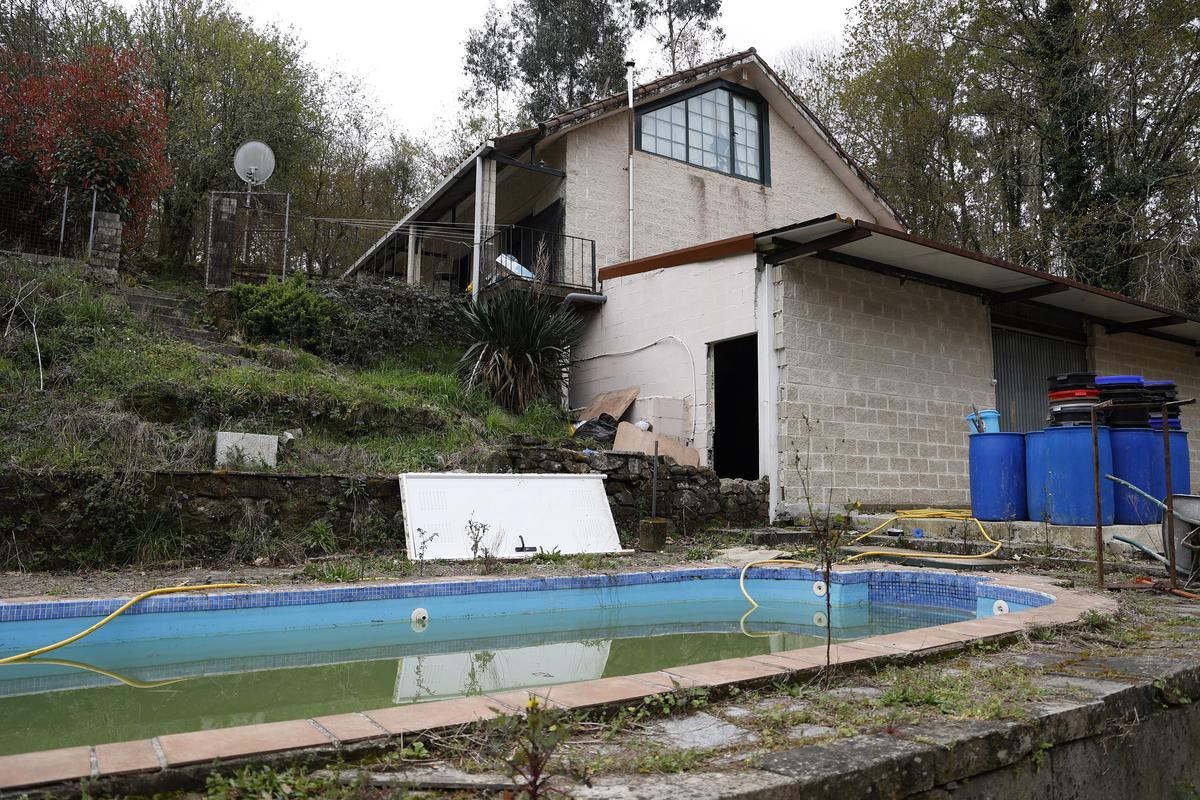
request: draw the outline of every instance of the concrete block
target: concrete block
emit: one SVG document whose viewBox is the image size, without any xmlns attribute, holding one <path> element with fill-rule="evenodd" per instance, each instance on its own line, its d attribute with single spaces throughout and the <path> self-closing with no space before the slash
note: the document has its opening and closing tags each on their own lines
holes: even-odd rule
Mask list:
<svg viewBox="0 0 1200 800">
<path fill-rule="evenodd" d="M 271 467 L 276 467 L 279 442 L 279 436 L 238 432 L 218 431 L 216 441 L 215 464 L 217 468 L 247 466 Z"/>
</svg>

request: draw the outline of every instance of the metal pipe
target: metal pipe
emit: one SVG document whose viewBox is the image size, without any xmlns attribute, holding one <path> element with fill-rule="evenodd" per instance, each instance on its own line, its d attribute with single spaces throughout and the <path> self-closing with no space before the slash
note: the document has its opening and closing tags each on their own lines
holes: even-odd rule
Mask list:
<svg viewBox="0 0 1200 800">
<path fill-rule="evenodd" d="M 281 277 L 286 278 L 287 274 L 288 238 L 290 215 L 290 193 L 286 193 L 285 212 L 284 216 L 282 265 Z"/>
<path fill-rule="evenodd" d="M 634 149 L 635 127 L 634 94 L 634 74 L 635 62 L 630 60 L 625 62 L 627 73 L 628 124 L 628 256 L 628 260 L 634 260 Z"/>
<path fill-rule="evenodd" d="M 92 255 L 94 236 L 94 227 L 96 210 L 97 196 L 97 190 L 93 188 L 93 195 L 91 209 L 87 255 L 87 259 L 90 264 Z"/>
<path fill-rule="evenodd" d="M 1168 416 L 1168 406 L 1165 402 L 1161 407 L 1160 416 L 1161 421 L 1164 453 L 1165 487 L 1166 542 L 1167 556 L 1169 564 L 1169 575 L 1170 585 L 1172 589 L 1178 588 L 1176 564 L 1172 474 L 1170 444 L 1170 428 Z"/>
<path fill-rule="evenodd" d="M 64 185 L 64 196 L 61 215 L 60 226 L 60 232 L 58 248 L 58 255 L 62 257 L 65 235 L 65 226 L 68 207 L 69 188 Z"/>
<path fill-rule="evenodd" d="M 651 515 L 652 518 L 657 518 L 657 484 L 659 456 L 659 442 L 656 437 L 654 444 L 654 456 L 652 464 L 652 484 Z"/>
<path fill-rule="evenodd" d="M 563 300 L 563 304 L 594 305 L 601 305 L 607 302 L 607 296 L 588 293 L 573 292 L 567 294 Z"/>
</svg>

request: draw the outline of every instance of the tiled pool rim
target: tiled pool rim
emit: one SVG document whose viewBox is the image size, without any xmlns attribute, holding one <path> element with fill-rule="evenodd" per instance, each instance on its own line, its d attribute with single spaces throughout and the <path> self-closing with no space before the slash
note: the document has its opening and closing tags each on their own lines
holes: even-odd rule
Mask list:
<svg viewBox="0 0 1200 800">
<path fill-rule="evenodd" d="M 254 589 L 183 593 L 150 597 L 125 612 L 130 615 L 177 612 L 212 611 L 455 595 L 604 588 L 697 580 L 737 578 L 742 570 L 728 567 L 709 567 L 592 575 L 504 579 L 463 578 L 299 589 Z M 867 584 L 871 601 L 976 611 L 977 599 L 1000 600 L 1034 607 L 1053 603 L 1054 597 L 1048 593 L 1006 586 L 996 582 L 994 576 L 896 569 L 865 569 L 857 567 L 833 572 L 830 582 L 836 585 Z M 105 616 L 120 607 L 128 597 L 33 601 L 0 601 L 0 623 Z M 746 579 L 820 581 L 824 574 L 808 568 L 752 567 L 747 572 Z"/>
<path fill-rule="evenodd" d="M 450 699 L 313 718 L 164 735 L 143 740 L 73 747 L 0 757 L 0 792 L 89 779 L 125 777 L 297 751 L 333 756 L 344 748 L 381 745 L 395 737 L 411 737 L 433 730 L 472 723 L 523 710 L 531 694 L 555 706 L 580 709 L 635 702 L 652 695 L 688 688 L 713 688 L 775 680 L 816 671 L 826 666 L 825 647 L 817 647 L 668 668 L 655 672 Z M 975 574 L 873 564 L 834 568 L 831 584 L 867 583 L 873 600 L 930 605 L 921 600 L 946 601 L 941 607 L 974 609 L 980 597 L 1033 606 L 1023 611 L 912 630 L 832 645 L 830 667 L 918 657 L 1018 634 L 1026 628 L 1071 624 L 1087 612 L 1115 613 L 1114 599 L 1056 586 L 1047 578 L 1019 575 Z M 693 567 L 618 574 L 509 579 L 458 578 L 295 590 L 260 589 L 153 597 L 126 613 L 154 613 L 244 608 L 505 591 L 534 591 L 737 577 L 740 567 Z M 58 599 L 0 602 L 0 622 L 108 614 L 126 598 Z M 806 568 L 755 567 L 747 573 L 753 579 L 821 580 L 822 574 Z"/>
</svg>

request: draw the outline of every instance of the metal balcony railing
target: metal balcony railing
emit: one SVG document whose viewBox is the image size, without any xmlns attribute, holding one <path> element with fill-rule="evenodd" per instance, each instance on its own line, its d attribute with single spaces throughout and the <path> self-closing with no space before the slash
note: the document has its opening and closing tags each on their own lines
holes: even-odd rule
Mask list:
<svg viewBox="0 0 1200 800">
<path fill-rule="evenodd" d="M 505 226 L 498 229 L 482 243 L 480 255 L 480 276 L 481 290 L 508 280 L 539 280 L 549 285 L 584 291 L 597 291 L 597 276 L 594 240 L 517 226 Z"/>
</svg>

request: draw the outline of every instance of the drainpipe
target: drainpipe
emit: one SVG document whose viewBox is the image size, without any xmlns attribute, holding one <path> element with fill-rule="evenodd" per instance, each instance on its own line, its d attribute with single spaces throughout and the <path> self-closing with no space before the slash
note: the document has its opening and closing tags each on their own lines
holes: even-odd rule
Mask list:
<svg viewBox="0 0 1200 800">
<path fill-rule="evenodd" d="M 634 76 L 635 62 L 630 60 L 625 62 L 627 73 L 628 123 L 628 252 L 627 256 L 628 260 L 633 260 L 634 256 L 634 146 L 635 131 L 634 100 Z"/>
<path fill-rule="evenodd" d="M 779 461 L 779 378 L 775 341 L 773 266 L 765 263 L 762 254 L 757 254 L 758 263 L 756 273 L 757 281 L 756 314 L 759 411 L 760 453 L 760 474 L 767 476 L 769 481 L 769 521 L 774 522 L 777 517 L 781 493 L 781 473 Z"/>
</svg>

